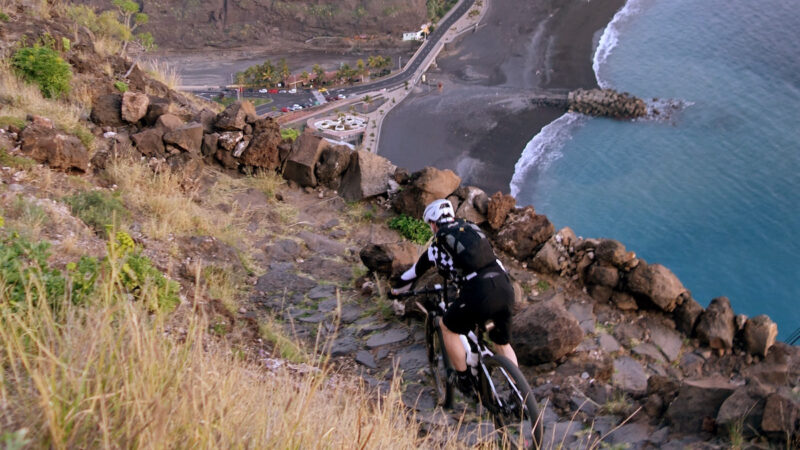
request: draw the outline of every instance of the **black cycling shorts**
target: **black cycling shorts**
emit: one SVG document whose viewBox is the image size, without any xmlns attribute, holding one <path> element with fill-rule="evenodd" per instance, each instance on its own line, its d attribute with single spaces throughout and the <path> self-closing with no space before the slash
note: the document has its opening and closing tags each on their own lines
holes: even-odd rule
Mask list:
<svg viewBox="0 0 800 450">
<path fill-rule="evenodd" d="M 510 343 L 511 333 L 511 319 L 514 300 L 514 291 L 506 273 L 492 272 L 479 275 L 462 286 L 459 296 L 447 309 L 442 320 L 448 329 L 459 334 L 466 334 L 470 331 L 474 330 L 476 325 L 485 323 L 491 319 L 495 326 L 489 333 L 490 340 L 499 345 L 504 345 Z"/>
</svg>

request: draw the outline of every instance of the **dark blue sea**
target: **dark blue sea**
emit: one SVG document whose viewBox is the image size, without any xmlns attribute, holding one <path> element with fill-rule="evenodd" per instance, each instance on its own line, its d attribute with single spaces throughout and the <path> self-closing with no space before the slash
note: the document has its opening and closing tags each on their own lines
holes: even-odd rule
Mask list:
<svg viewBox="0 0 800 450">
<path fill-rule="evenodd" d="M 671 269 L 704 307 L 716 296 L 729 296 L 736 313 L 769 315 L 779 325 L 779 338 L 785 338 L 800 325 L 800 43 L 800 5 L 794 0 L 631 0 L 597 38 L 594 65 L 599 84 L 649 99 L 658 98 L 656 109 L 673 112 L 659 119 L 625 122 L 567 114 L 546 127 L 528 144 L 516 166 L 511 188 L 521 204 L 532 204 L 558 227 L 571 226 L 579 236 L 615 238 L 650 263 L 661 263 Z"/>
</svg>

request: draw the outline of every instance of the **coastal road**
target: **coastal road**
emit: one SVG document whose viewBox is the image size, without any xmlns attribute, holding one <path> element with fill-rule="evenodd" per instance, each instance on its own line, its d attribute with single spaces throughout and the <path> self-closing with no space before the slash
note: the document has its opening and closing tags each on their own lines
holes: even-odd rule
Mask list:
<svg viewBox="0 0 800 450">
<path fill-rule="evenodd" d="M 339 88 L 330 90 L 330 95 L 343 95 L 349 98 L 363 94 L 374 92 L 389 91 L 421 75 L 420 68 L 429 58 L 430 53 L 439 48 L 438 44 L 453 24 L 466 14 L 474 4 L 476 0 L 462 0 L 456 7 L 450 10 L 444 19 L 439 22 L 436 27 L 412 58 L 400 72 L 380 80 L 356 86 Z M 314 102 L 316 96 L 314 91 L 301 90 L 294 94 L 260 94 L 256 92 L 246 92 L 246 97 L 261 97 L 273 99 L 269 104 L 258 106 L 256 110 L 257 114 L 262 115 L 296 104 L 302 105 Z M 193 91 L 197 95 L 209 99 L 220 94 L 223 90 L 207 89 Z M 230 96 L 236 93 L 225 93 Z M 311 113 L 316 114 L 317 110 Z"/>
</svg>

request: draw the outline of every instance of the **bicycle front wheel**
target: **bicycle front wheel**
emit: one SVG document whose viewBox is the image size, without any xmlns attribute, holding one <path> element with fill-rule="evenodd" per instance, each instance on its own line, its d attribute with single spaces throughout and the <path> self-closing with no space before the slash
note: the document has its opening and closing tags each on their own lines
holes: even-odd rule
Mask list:
<svg viewBox="0 0 800 450">
<path fill-rule="evenodd" d="M 435 325 L 433 319 L 428 318 L 426 328 L 426 341 L 428 352 L 428 356 L 429 366 L 436 393 L 437 405 L 448 408 L 452 405 L 453 393 L 453 386 L 448 377 L 448 373 L 452 370 L 451 364 L 446 352 L 441 328 Z"/>
<path fill-rule="evenodd" d="M 543 432 L 542 420 L 536 401 L 527 381 L 518 367 L 502 355 L 494 355 L 482 359 L 486 370 L 481 377 L 482 402 L 492 415 L 501 440 L 504 447 L 532 449 L 541 447 Z"/>
</svg>

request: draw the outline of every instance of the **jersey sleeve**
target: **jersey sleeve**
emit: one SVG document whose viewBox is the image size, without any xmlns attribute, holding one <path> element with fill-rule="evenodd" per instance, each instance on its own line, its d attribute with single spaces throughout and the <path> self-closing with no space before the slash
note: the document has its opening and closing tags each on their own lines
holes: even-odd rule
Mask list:
<svg viewBox="0 0 800 450">
<path fill-rule="evenodd" d="M 401 280 L 406 281 L 410 281 L 421 276 L 434 265 L 433 261 L 431 258 L 431 249 L 433 246 L 432 244 L 427 250 L 421 254 L 418 260 L 414 265 L 401 275 Z"/>
</svg>

